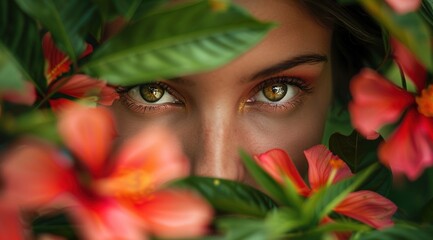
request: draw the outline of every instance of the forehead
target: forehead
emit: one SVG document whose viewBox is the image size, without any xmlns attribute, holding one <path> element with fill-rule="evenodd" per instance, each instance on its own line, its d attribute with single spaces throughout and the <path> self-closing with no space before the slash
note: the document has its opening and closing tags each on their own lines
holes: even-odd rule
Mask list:
<svg viewBox="0 0 433 240">
<path fill-rule="evenodd" d="M 234 0 L 235 3 L 247 9 L 253 15 L 260 20 L 264 21 L 275 22 L 277 27 L 272 29 L 263 41 L 249 51 L 223 67 L 213 71 L 209 74 L 218 74 L 223 72 L 229 74 L 233 77 L 244 79 L 252 72 L 294 57 L 307 54 L 311 54 L 330 55 L 331 34 L 331 30 L 318 22 L 297 0 Z M 198 77 L 207 77 L 208 75 L 199 74 Z"/>
</svg>

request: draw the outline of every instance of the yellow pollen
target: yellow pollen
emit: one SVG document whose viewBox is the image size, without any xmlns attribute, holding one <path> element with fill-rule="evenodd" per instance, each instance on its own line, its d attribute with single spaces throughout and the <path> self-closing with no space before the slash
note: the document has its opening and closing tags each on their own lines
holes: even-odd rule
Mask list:
<svg viewBox="0 0 433 240">
<path fill-rule="evenodd" d="M 329 165 L 330 164 L 332 168 L 337 170 L 343 168 L 345 164 L 341 159 L 332 159 L 329 161 Z"/>
<path fill-rule="evenodd" d="M 97 188 L 98 192 L 104 195 L 114 196 L 120 198 L 127 198 L 133 201 L 138 201 L 153 192 L 155 187 L 153 182 L 148 172 L 141 170 L 136 170 L 132 171 L 126 172 L 124 174 L 120 174 L 106 179 L 100 180 L 97 183 Z"/>
<path fill-rule="evenodd" d="M 216 12 L 221 11 L 226 11 L 228 9 L 228 5 L 229 5 L 227 0 L 209 0 L 210 5 L 212 10 Z"/>
<path fill-rule="evenodd" d="M 214 179 L 213 182 L 214 186 L 216 186 L 220 185 L 220 180 L 218 179 Z"/>
<path fill-rule="evenodd" d="M 433 84 L 431 84 L 425 89 L 423 89 L 420 96 L 416 97 L 416 102 L 418 105 L 418 111 L 422 114 L 428 117 L 433 117 Z"/>
</svg>

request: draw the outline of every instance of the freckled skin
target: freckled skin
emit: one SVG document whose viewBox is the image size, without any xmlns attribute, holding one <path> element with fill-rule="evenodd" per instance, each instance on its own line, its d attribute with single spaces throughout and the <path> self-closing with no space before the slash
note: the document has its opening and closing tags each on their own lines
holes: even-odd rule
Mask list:
<svg viewBox="0 0 433 240">
<path fill-rule="evenodd" d="M 253 184 L 239 158 L 238 149 L 242 148 L 252 154 L 258 154 L 273 148 L 281 148 L 287 151 L 297 165 L 305 171 L 306 161 L 303 154 L 305 149 L 320 143 L 324 127 L 326 115 L 332 97 L 330 49 L 332 31 L 320 25 L 305 9 L 301 9 L 296 1 L 278 0 L 239 0 L 238 3 L 249 10 L 256 18 L 279 23 L 278 27 L 272 30 L 264 40 L 251 50 L 221 68 L 204 73 L 187 76 L 177 81 L 164 81 L 183 98 L 184 107 L 166 108 L 162 110 L 149 113 L 134 113 L 118 100 L 111 108 L 116 117 L 121 142 L 137 133 L 139 129 L 155 124 L 165 124 L 182 142 L 184 149 L 192 164 L 192 174 L 219 177 L 237 180 Z M 247 101 L 257 93 L 252 91 L 262 82 L 274 76 L 287 76 L 299 78 L 311 84 L 311 92 L 306 93 L 294 87 L 298 94 L 293 100 L 294 104 L 281 108 L 266 107 L 262 104 L 251 104 Z M 276 74 L 252 80 L 250 78 L 257 72 L 301 54 L 317 54 L 326 55 L 328 60 L 321 63 L 300 65 Z"/>
</svg>

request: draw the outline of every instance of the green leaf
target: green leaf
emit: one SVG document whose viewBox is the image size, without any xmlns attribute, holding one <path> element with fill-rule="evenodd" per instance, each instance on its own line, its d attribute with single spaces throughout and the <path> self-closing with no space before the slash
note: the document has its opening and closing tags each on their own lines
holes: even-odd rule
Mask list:
<svg viewBox="0 0 433 240">
<path fill-rule="evenodd" d="M 329 147 L 329 140 L 332 134 L 337 132 L 343 134 L 349 134 L 353 131 L 353 127 L 352 127 L 350 118 L 350 114 L 346 106 L 343 106 L 340 102 L 334 101 L 330 109 L 327 114 L 327 118 L 326 122 L 325 129 L 322 139 L 322 143 Z"/>
<path fill-rule="evenodd" d="M 174 182 L 172 186 L 177 187 L 193 189 L 202 195 L 218 212 L 223 213 L 242 214 L 252 216 L 263 217 L 272 209 L 276 208 L 276 203 L 270 198 L 268 196 L 252 187 L 236 182 L 222 179 L 194 176 L 196 177 L 190 177 Z"/>
<path fill-rule="evenodd" d="M 433 198 L 432 198 L 425 204 L 421 211 L 421 218 L 422 222 L 427 223 L 433 224 Z"/>
<path fill-rule="evenodd" d="M 43 73 L 44 66 L 41 43 L 36 23 L 30 18 L 16 5 L 14 1 L 8 0 L 0 1 L 0 85 L 0 89 L 4 90 L 11 89 L 18 90 L 24 88 L 24 81 L 31 81 L 35 83 L 36 87 L 41 94 L 46 87 L 46 83 Z"/>
<path fill-rule="evenodd" d="M 396 13 L 389 7 L 385 1 L 369 0 L 360 0 L 365 9 L 394 36 L 412 51 L 417 58 L 425 67 L 431 71 L 433 71 L 432 56 L 431 35 L 428 26 L 424 21 L 420 13 L 414 12 L 402 15 Z"/>
<path fill-rule="evenodd" d="M 431 31 L 433 28 L 433 0 L 425 0 L 423 1 L 422 2 L 422 6 L 421 13 L 424 19 L 427 23 L 429 23 Z"/>
<path fill-rule="evenodd" d="M 71 240 L 74 239 L 78 239 L 76 226 L 73 225 L 67 215 L 63 213 L 56 213 L 49 215 L 41 216 L 37 218 L 32 221 L 32 233 L 36 236 L 47 234 L 53 234 L 57 236 L 61 236 Z"/>
<path fill-rule="evenodd" d="M 331 213 L 334 208 L 342 201 L 343 201 L 348 194 L 352 192 L 356 189 L 375 171 L 378 166 L 374 164 L 352 177 L 341 181 L 332 185 L 324 187 L 320 189 L 306 200 L 306 202 L 303 207 L 304 214 L 311 221 L 312 225 L 316 225 L 318 223 L 326 216 Z"/>
<path fill-rule="evenodd" d="M 63 51 L 69 55 L 72 60 L 76 61 L 85 48 L 85 43 L 84 38 L 86 33 L 86 28 L 94 16 L 96 8 L 94 4 L 89 0 L 30 0 L 16 0 L 16 1 L 24 11 L 37 20 L 51 33 L 58 47 Z"/>
<path fill-rule="evenodd" d="M 392 227 L 381 230 L 372 231 L 368 232 L 362 232 L 350 239 L 357 240 L 378 240 L 376 239 L 385 240 L 414 240 L 412 239 L 421 240 L 430 240 L 433 235 L 433 225 L 428 225 L 420 226 L 404 224 L 397 224 Z"/>
<path fill-rule="evenodd" d="M 222 230 L 225 234 L 224 239 L 229 240 L 239 240 L 243 239 L 252 240 L 257 240 L 270 239 L 267 230 L 266 226 L 263 221 L 258 219 L 240 218 L 225 218 L 217 220 L 217 224 L 218 228 Z"/>
<path fill-rule="evenodd" d="M 0 135 L 4 136 L 5 138 L 10 137 L 14 137 L 22 135 L 31 135 L 36 136 L 47 139 L 51 141 L 59 143 L 61 141 L 57 131 L 56 122 L 56 118 L 54 114 L 50 111 L 39 110 L 37 111 L 27 112 L 17 117 L 7 114 L 3 115 L 0 121 Z"/>
<path fill-rule="evenodd" d="M 258 165 L 248 154 L 243 151 L 240 151 L 240 155 L 243 162 L 251 175 L 258 184 L 270 194 L 270 196 L 280 204 L 285 205 L 283 206 L 293 207 L 293 209 L 301 209 L 297 202 L 292 202 L 287 198 L 282 186 L 278 183 Z"/>
<path fill-rule="evenodd" d="M 368 225 L 362 224 L 350 221 L 351 222 L 334 222 L 316 226 L 312 229 L 307 231 L 303 231 L 292 233 L 286 234 L 286 239 L 296 240 L 299 239 L 301 240 L 306 239 L 329 239 L 325 237 L 336 232 L 352 232 L 367 231 L 371 229 Z M 330 239 L 334 239 L 332 236 Z"/>
<path fill-rule="evenodd" d="M 121 32 L 101 46 L 93 55 L 88 63 L 81 68 L 90 75 L 98 77 L 116 85 L 132 85 L 154 80 L 160 78 L 168 78 L 213 69 L 235 58 L 261 40 L 273 25 L 271 24 L 258 22 L 238 7 L 231 6 L 225 11 L 213 11 L 207 1 L 200 1 L 157 11 L 128 26 Z"/>
<path fill-rule="evenodd" d="M 139 19 L 143 17 L 147 13 L 148 13 L 153 10 L 157 7 L 168 1 L 166 0 L 132 0 L 128 1 L 120 0 L 112 0 L 112 1 L 116 8 L 119 13 L 127 20 L 132 20 L 134 21 Z"/>
<path fill-rule="evenodd" d="M 378 145 L 384 140 L 380 138 L 373 140 L 368 140 L 355 131 L 351 131 L 353 132 L 348 136 L 337 133 L 333 134 L 330 139 L 330 151 L 342 158 L 350 168 L 353 173 L 357 173 L 362 170 L 375 163 L 378 162 L 377 151 Z M 392 186 L 392 174 L 390 170 L 381 164 L 380 166 L 364 184 L 359 189 L 372 190 L 386 196 L 389 192 Z"/>
</svg>

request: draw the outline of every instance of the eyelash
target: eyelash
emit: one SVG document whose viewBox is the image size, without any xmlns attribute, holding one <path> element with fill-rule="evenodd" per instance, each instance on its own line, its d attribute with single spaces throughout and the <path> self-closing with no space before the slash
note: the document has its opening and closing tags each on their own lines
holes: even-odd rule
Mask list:
<svg viewBox="0 0 433 240">
<path fill-rule="evenodd" d="M 296 107 L 303 102 L 302 98 L 304 94 L 309 94 L 313 92 L 313 88 L 310 83 L 306 81 L 296 77 L 282 76 L 276 76 L 262 82 L 252 89 L 250 96 L 254 96 L 264 89 L 266 86 L 277 83 L 285 84 L 299 88 L 300 92 L 295 96 L 294 95 L 293 100 L 286 103 L 269 103 L 256 101 L 252 102 L 246 102 L 247 105 L 254 106 L 261 110 L 269 110 L 274 112 L 281 111 L 286 111 L 292 109 Z"/>
<path fill-rule="evenodd" d="M 171 108 L 177 108 L 184 105 L 184 102 L 180 99 L 182 99 L 176 91 L 172 89 L 169 85 L 163 82 L 153 82 L 163 88 L 166 93 L 170 94 L 179 101 L 175 103 L 155 104 L 149 104 L 139 103 L 130 96 L 129 96 L 128 92 L 132 89 L 141 85 L 137 85 L 128 87 L 117 87 L 116 91 L 120 96 L 120 102 L 127 108 L 133 111 L 141 114 L 150 113 L 156 113 L 163 112 Z"/>
</svg>

